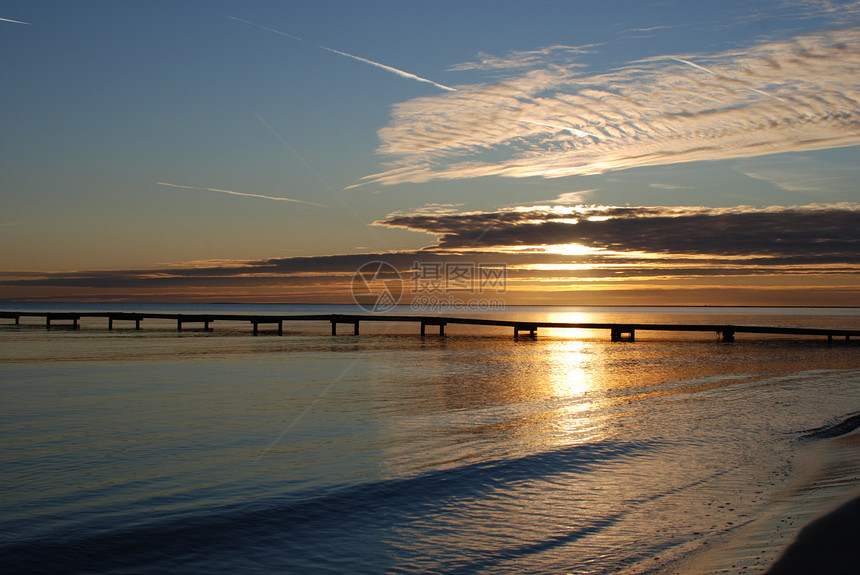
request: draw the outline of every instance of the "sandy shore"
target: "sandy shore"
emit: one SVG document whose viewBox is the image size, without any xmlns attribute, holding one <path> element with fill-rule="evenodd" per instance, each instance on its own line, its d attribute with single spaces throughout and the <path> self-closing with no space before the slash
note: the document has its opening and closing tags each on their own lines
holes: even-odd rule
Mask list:
<svg viewBox="0 0 860 575">
<path fill-rule="evenodd" d="M 789 485 L 756 520 L 661 571 L 665 575 L 698 575 L 766 573 L 770 575 L 833 575 L 858 573 L 860 569 L 860 431 L 853 425 L 811 434 L 795 464 L 794 478 Z"/>
<path fill-rule="evenodd" d="M 854 574 L 860 570 L 860 497 L 856 497 L 835 510 L 815 520 L 803 528 L 793 542 L 767 572 L 768 575 L 835 574 Z"/>
</svg>

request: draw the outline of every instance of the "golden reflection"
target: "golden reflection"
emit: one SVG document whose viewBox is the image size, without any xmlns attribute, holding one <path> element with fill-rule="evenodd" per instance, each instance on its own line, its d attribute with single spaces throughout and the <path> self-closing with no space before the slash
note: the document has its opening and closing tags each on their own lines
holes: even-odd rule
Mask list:
<svg viewBox="0 0 860 575">
<path fill-rule="evenodd" d="M 547 390 L 560 404 L 554 413 L 555 440 L 560 444 L 580 443 L 602 438 L 605 434 L 602 424 L 592 416 L 598 404 L 595 400 L 599 392 L 599 381 L 595 376 L 597 372 L 595 368 L 599 362 L 598 352 L 594 345 L 582 340 L 571 340 L 567 339 L 548 343 L 547 368 L 545 372 Z M 572 321 L 569 317 L 564 321 Z M 568 314 L 578 316 L 583 314 Z"/>
<path fill-rule="evenodd" d="M 551 344 L 550 355 L 551 366 L 548 375 L 548 381 L 556 397 L 584 397 L 590 389 L 590 382 L 587 367 L 587 357 L 583 350 L 585 342 L 574 340 L 555 342 Z"/>
</svg>

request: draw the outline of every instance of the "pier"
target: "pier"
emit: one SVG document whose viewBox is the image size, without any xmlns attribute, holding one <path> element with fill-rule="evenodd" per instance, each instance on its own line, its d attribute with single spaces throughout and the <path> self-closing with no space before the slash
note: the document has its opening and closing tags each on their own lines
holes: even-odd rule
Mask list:
<svg viewBox="0 0 860 575">
<path fill-rule="evenodd" d="M 340 323 L 352 326 L 351 335 L 359 336 L 361 322 L 413 323 L 419 325 L 419 335 L 425 337 L 428 325 L 438 329 L 438 336 L 445 336 L 445 326 L 450 325 L 471 325 L 505 327 L 513 330 L 513 338 L 518 339 L 526 334 L 530 338 L 536 338 L 539 329 L 569 329 L 604 330 L 609 332 L 610 340 L 614 342 L 634 342 L 637 332 L 651 331 L 716 333 L 722 342 L 734 342 L 736 334 L 751 334 L 826 337 L 831 344 L 834 338 L 843 338 L 848 342 L 853 337 L 860 337 L 860 330 L 846 330 L 842 329 L 704 324 L 591 323 L 540 322 L 458 317 L 430 316 L 335 314 L 302 315 L 242 314 L 214 313 L 198 314 L 110 312 L 0 311 L 0 319 L 8 319 L 20 326 L 22 318 L 41 318 L 47 330 L 59 324 L 79 330 L 83 318 L 107 320 L 107 330 L 113 330 L 116 322 L 134 323 L 134 330 L 141 330 L 144 320 L 166 320 L 175 322 L 177 332 L 190 325 L 202 326 L 203 331 L 211 331 L 215 322 L 242 322 L 251 324 L 253 334 L 258 336 L 261 326 L 272 326 L 272 330 L 283 336 L 284 322 L 330 322 L 331 336 L 337 336 Z"/>
</svg>

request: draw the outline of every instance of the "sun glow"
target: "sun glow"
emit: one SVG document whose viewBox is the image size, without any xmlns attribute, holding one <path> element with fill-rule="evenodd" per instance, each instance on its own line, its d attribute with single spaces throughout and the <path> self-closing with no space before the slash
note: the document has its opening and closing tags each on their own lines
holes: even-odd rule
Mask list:
<svg viewBox="0 0 860 575">
<path fill-rule="evenodd" d="M 555 245 L 545 248 L 546 253 L 553 253 L 568 256 L 576 256 L 601 254 L 605 254 L 605 250 L 590 247 L 574 243 L 562 244 Z"/>
</svg>

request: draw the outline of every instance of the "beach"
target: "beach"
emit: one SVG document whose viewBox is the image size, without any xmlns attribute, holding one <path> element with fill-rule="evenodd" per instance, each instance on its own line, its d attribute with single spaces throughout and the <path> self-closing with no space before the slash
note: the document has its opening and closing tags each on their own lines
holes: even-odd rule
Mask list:
<svg viewBox="0 0 860 575">
<path fill-rule="evenodd" d="M 744 526 L 661 571 L 664 575 L 735 573 L 766 573 L 770 575 L 835 574 L 855 573 L 860 562 L 860 548 L 856 545 L 860 537 L 860 449 L 860 434 L 857 414 L 847 419 L 803 435 L 805 443 L 785 488 L 779 491 L 758 517 Z"/>
</svg>

